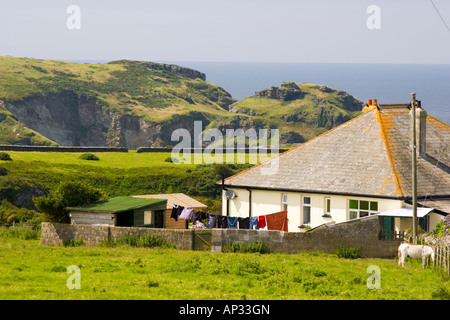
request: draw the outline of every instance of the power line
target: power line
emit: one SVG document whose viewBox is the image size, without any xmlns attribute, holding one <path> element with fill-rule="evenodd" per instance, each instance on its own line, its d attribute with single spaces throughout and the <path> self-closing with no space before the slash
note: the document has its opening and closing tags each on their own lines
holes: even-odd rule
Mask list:
<svg viewBox="0 0 450 320">
<path fill-rule="evenodd" d="M 445 21 L 441 15 L 439 11 L 435 5 L 433 1 L 434 0 L 430 0 L 430 1 L 434 8 L 437 13 L 442 21 L 449 32 L 450 32 L 450 28 Z"/>
</svg>

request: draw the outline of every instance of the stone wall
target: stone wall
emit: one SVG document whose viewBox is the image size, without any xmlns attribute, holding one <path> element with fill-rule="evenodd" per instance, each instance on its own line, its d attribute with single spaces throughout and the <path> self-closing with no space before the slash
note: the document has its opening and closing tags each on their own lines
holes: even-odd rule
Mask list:
<svg viewBox="0 0 450 320">
<path fill-rule="evenodd" d="M 220 252 L 224 243 L 237 242 L 245 243 L 247 242 L 256 243 L 262 241 L 270 248 L 271 252 L 286 252 L 290 253 L 311 252 L 315 251 L 329 253 L 336 253 L 339 246 L 347 248 L 360 248 L 360 252 L 363 256 L 377 258 L 391 258 L 397 256 L 397 249 L 401 242 L 400 240 L 379 240 L 380 222 L 378 216 L 373 216 L 335 224 L 328 224 L 322 225 L 305 233 L 262 230 L 246 230 L 214 229 L 212 237 L 212 250 Z"/>
<path fill-rule="evenodd" d="M 42 152 L 128 152 L 128 148 L 114 147 L 77 147 L 55 146 L 36 146 L 14 145 L 0 145 L 0 150 L 5 151 L 19 151 Z"/>
<path fill-rule="evenodd" d="M 148 228 L 126 227 L 96 226 L 94 225 L 78 225 L 51 223 L 43 222 L 41 228 L 41 245 L 62 245 L 64 240 L 83 240 L 87 246 L 93 246 L 99 245 L 101 241 L 116 240 L 128 234 L 153 234 L 163 239 L 168 242 L 175 244 L 177 249 L 186 250 L 192 250 L 192 230 L 177 230 Z"/>
<path fill-rule="evenodd" d="M 245 243 L 256 243 L 262 241 L 270 248 L 271 252 L 279 252 L 296 253 L 314 251 L 329 253 L 335 253 L 339 246 L 347 248 L 360 248 L 360 252 L 364 257 L 381 258 L 394 258 L 397 254 L 397 249 L 401 242 L 400 240 L 378 240 L 380 228 L 379 216 L 372 216 L 342 223 L 323 225 L 304 233 L 266 230 L 211 229 L 212 236 L 211 247 L 213 252 L 221 252 L 224 244 L 236 242 Z M 87 245 L 98 245 L 100 241 L 119 238 L 128 233 L 137 234 L 151 233 L 169 242 L 174 243 L 177 249 L 186 250 L 193 250 L 193 236 L 194 230 L 178 230 L 143 228 L 97 226 L 42 223 L 41 245 L 62 245 L 63 240 L 70 239 L 74 240 L 83 239 Z"/>
</svg>

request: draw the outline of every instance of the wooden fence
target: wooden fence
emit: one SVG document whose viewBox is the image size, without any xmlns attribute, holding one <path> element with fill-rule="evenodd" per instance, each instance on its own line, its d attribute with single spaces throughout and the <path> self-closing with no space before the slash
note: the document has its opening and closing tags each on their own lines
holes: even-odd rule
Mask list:
<svg viewBox="0 0 450 320">
<path fill-rule="evenodd" d="M 434 268 L 440 269 L 444 272 L 450 277 L 450 241 L 444 238 L 439 239 L 435 239 L 423 238 L 422 243 L 432 246 L 434 249 L 435 255 Z"/>
<path fill-rule="evenodd" d="M 379 236 L 379 240 L 405 240 L 405 236 L 406 232 L 404 231 L 394 231 L 392 232 L 380 231 Z"/>
<path fill-rule="evenodd" d="M 440 241 L 436 244 L 435 249 L 435 267 L 440 268 L 448 275 L 450 275 L 450 245 L 448 241 Z"/>
</svg>

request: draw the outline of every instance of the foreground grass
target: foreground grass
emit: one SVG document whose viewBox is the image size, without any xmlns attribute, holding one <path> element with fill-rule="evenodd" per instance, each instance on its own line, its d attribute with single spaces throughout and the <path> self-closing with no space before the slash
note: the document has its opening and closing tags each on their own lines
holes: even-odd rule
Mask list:
<svg viewBox="0 0 450 320">
<path fill-rule="evenodd" d="M 27 240 L 2 237 L 0 241 L 0 299 L 6 300 L 21 299 L 81 300 L 114 299 L 168 299 L 172 300 L 223 299 L 227 300 L 248 299 L 269 299 L 273 300 L 312 299 L 449 299 L 449 282 L 430 267 L 423 271 L 419 262 L 409 261 L 405 269 L 398 267 L 395 260 L 365 259 L 348 260 L 338 258 L 334 255 L 318 253 L 308 253 L 291 255 L 278 253 L 274 254 L 212 253 L 161 248 L 101 247 L 63 247 L 41 246 L 39 240 Z M 81 289 L 68 289 L 66 284 L 69 276 L 66 268 L 74 264 L 81 268 Z M 381 289 L 368 290 L 367 285 L 369 265 L 378 265 L 381 271 Z"/>
</svg>

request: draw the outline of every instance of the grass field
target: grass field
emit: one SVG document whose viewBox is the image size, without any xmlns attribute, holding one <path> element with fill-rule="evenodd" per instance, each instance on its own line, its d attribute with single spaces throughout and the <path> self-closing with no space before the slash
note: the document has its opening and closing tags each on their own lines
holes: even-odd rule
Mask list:
<svg viewBox="0 0 450 320">
<path fill-rule="evenodd" d="M 234 300 L 251 300 L 354 299 L 400 299 L 404 300 L 423 299 L 450 299 L 448 280 L 431 268 L 422 271 L 420 262 L 410 260 L 404 269 L 398 266 L 395 260 L 367 259 L 343 259 L 331 254 L 307 253 L 293 255 L 277 253 L 266 254 L 234 253 L 217 253 L 158 248 L 106 247 L 67 247 L 41 246 L 39 240 L 26 240 L 2 236 L 0 231 L 0 300 L 24 299 L 69 300 L 125 299 L 201 300 L 207 299 Z M 371 264 L 380 267 L 380 289 L 368 289 L 367 282 L 371 274 L 366 271 Z M 67 268 L 73 265 L 80 267 L 80 289 L 68 289 L 67 282 L 72 274 L 67 272 Z"/>
<path fill-rule="evenodd" d="M 25 299 L 75 299 L 189 299 L 254 300 L 333 299 L 450 299 L 450 290 L 448 280 L 433 269 L 422 270 L 420 262 L 410 260 L 405 269 L 398 267 L 395 260 L 342 259 L 334 255 L 318 253 L 289 254 L 221 253 L 186 251 L 165 248 L 99 247 L 65 247 L 41 246 L 35 231 L 20 232 L 20 227 L 0 228 L 0 300 Z M 51 192 L 60 181 L 70 179 L 83 180 L 106 191 L 109 196 L 166 192 L 183 192 L 209 202 L 210 208 L 220 210 L 220 200 L 211 196 L 214 183 L 220 179 L 220 167 L 191 164 L 179 165 L 166 161 L 171 153 L 98 153 L 99 161 L 80 160 L 79 153 L 56 153 L 8 152 L 13 160 L 0 163 L 8 172 L 6 176 L 0 176 L 0 194 L 12 198 L 25 187 L 34 186 L 47 189 Z M 367 282 L 370 275 L 366 270 L 371 264 L 380 267 L 381 289 L 368 290 Z M 81 289 L 68 289 L 67 282 L 69 275 L 66 268 L 73 265 L 80 267 Z M 0 206 L 0 215 L 7 216 L 13 205 L 2 202 Z M 246 166 L 228 166 L 226 171 L 230 174 L 242 170 Z M 25 235 L 31 240 L 19 239 Z"/>
</svg>

